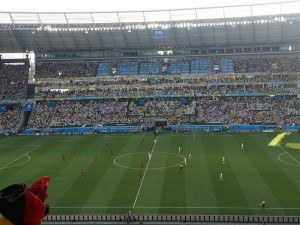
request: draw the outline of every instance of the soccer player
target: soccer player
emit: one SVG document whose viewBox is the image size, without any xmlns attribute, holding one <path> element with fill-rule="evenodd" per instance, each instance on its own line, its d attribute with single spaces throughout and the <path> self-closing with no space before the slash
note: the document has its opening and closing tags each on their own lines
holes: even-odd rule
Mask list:
<svg viewBox="0 0 300 225">
<path fill-rule="evenodd" d="M 149 160 L 151 160 L 152 156 L 152 153 L 149 152 L 148 155 Z"/>
<path fill-rule="evenodd" d="M 223 182 L 223 175 L 221 171 L 219 179 L 221 183 L 222 180 Z"/>
<path fill-rule="evenodd" d="M 193 135 L 193 139 L 195 140 L 196 136 L 195 132 Z"/>
<path fill-rule="evenodd" d="M 99 162 L 98 156 L 95 156 L 94 161 L 97 165 Z"/>
<path fill-rule="evenodd" d="M 181 164 L 179 165 L 180 171 L 182 171 L 183 165 Z"/>
<path fill-rule="evenodd" d="M 191 156 L 192 157 L 190 152 L 189 155 L 189 160 L 191 160 Z"/>
<path fill-rule="evenodd" d="M 225 164 L 225 156 L 223 154 L 222 159 L 222 163 Z"/>
<path fill-rule="evenodd" d="M 66 158 L 64 154 L 62 156 L 62 163 L 66 163 Z"/>
<path fill-rule="evenodd" d="M 142 161 L 141 168 L 143 171 L 144 169 L 144 163 Z"/>
<path fill-rule="evenodd" d="M 184 156 L 184 163 L 186 167 L 187 164 L 187 160 Z"/>
<path fill-rule="evenodd" d="M 155 146 L 157 142 L 157 138 L 155 138 L 154 140 L 154 144 Z"/>
<path fill-rule="evenodd" d="M 141 142 L 142 142 L 143 145 L 144 143 L 144 139 L 143 137 Z"/>
<path fill-rule="evenodd" d="M 181 147 L 179 145 L 178 150 L 179 155 L 181 151 Z"/>
<path fill-rule="evenodd" d="M 81 178 L 85 177 L 84 176 L 84 171 L 85 170 L 81 169 L 80 174 Z"/>
<path fill-rule="evenodd" d="M 75 147 L 73 150 L 73 157 L 75 157 L 76 153 Z"/>
<path fill-rule="evenodd" d="M 267 202 L 263 199 L 262 199 L 261 204 L 260 204 L 264 210 L 266 203 Z"/>
<path fill-rule="evenodd" d="M 244 148 L 244 143 L 242 141 L 241 146 L 241 150 L 245 149 Z"/>
<path fill-rule="evenodd" d="M 142 178 L 142 173 L 140 172 L 139 171 L 138 176 L 141 180 Z"/>
<path fill-rule="evenodd" d="M 110 152 L 110 155 L 113 159 L 114 157 L 114 153 L 112 149 Z"/>
</svg>

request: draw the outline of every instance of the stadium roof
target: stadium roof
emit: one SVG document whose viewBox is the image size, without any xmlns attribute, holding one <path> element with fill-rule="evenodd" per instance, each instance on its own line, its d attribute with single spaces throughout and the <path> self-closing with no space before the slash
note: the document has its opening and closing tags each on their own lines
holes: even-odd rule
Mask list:
<svg viewBox="0 0 300 225">
<path fill-rule="evenodd" d="M 118 49 L 180 48 L 206 46 L 251 45 L 269 43 L 300 43 L 300 1 L 291 1 L 289 2 L 234 6 L 171 10 L 141 11 L 119 12 L 60 13 L 34 12 L 15 13 L 11 12 L 0 12 L 0 52 L 18 52 L 27 50 L 44 51 L 65 51 Z"/>
</svg>

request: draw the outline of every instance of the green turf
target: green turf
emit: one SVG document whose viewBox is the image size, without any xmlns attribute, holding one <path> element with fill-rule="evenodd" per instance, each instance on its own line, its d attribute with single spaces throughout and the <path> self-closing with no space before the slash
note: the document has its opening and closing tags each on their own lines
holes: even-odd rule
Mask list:
<svg viewBox="0 0 300 225">
<path fill-rule="evenodd" d="M 197 133 L 194 139 L 193 134 L 176 134 L 170 133 L 159 135 L 152 159 L 148 165 L 148 149 L 154 145 L 152 132 L 144 134 L 134 134 L 63 136 L 45 136 L 0 138 L 0 189 L 10 184 L 22 182 L 30 184 L 40 177 L 46 175 L 51 177 L 48 202 L 52 208 L 51 214 L 87 214 L 124 213 L 130 210 L 134 213 L 147 214 L 212 214 L 235 215 L 299 215 L 300 211 L 300 134 L 291 134 L 285 137 L 281 143 L 282 147 L 268 147 L 268 143 L 278 134 L 274 133 L 232 134 L 227 133 L 219 134 L 205 134 Z M 179 165 L 190 152 L 193 158 L 187 164 L 180 173 Z M 143 183 L 137 176 L 143 161 L 145 166 Z M 265 210 L 261 209 L 259 203 L 264 198 L 268 204 Z M 220 182 L 218 177 L 222 171 L 225 180 Z M 110 150 L 114 150 L 115 158 L 110 157 Z M 84 169 L 84 177 L 80 176 L 80 169 Z M 65 155 L 66 163 L 62 163 L 62 155 Z M 227 160 L 222 165 L 222 154 Z M 240 147 L 242 141 L 245 146 L 243 151 Z M 178 154 L 178 146 L 181 146 L 181 154 Z M 99 163 L 94 160 L 97 155 Z M 140 142 L 144 137 L 145 143 Z"/>
</svg>

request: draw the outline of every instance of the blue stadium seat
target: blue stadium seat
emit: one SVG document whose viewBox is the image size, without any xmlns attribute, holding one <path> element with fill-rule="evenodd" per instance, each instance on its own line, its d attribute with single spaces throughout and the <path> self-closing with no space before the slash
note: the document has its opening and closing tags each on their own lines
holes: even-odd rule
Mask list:
<svg viewBox="0 0 300 225">
<path fill-rule="evenodd" d="M 220 64 L 220 72 L 223 73 L 230 74 L 234 73 L 234 67 L 233 60 L 231 59 L 221 59 Z"/>
<path fill-rule="evenodd" d="M 156 75 L 160 74 L 160 64 L 157 62 L 144 62 L 140 64 L 140 68 L 139 73 L 141 75 Z"/>
<path fill-rule="evenodd" d="M 121 75 L 138 75 L 139 63 L 137 62 L 120 62 L 119 65 L 118 70 L 118 74 Z"/>
<path fill-rule="evenodd" d="M 174 61 L 173 63 L 172 61 L 169 68 L 170 74 L 190 74 L 189 62 L 185 62 Z"/>
<path fill-rule="evenodd" d="M 105 76 L 109 75 L 110 63 L 111 62 L 99 62 L 97 72 L 97 76 Z"/>
<path fill-rule="evenodd" d="M 191 74 L 210 74 L 212 70 L 212 60 L 210 59 L 195 59 L 191 61 Z"/>
</svg>

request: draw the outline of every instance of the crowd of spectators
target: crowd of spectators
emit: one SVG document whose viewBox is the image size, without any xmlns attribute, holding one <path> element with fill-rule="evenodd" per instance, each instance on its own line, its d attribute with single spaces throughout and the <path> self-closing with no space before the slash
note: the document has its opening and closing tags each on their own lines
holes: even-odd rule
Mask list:
<svg viewBox="0 0 300 225">
<path fill-rule="evenodd" d="M 71 62 L 69 63 L 47 63 L 37 64 L 36 67 L 36 78 L 57 78 L 76 77 L 96 77 L 97 65 L 96 63 Z"/>
<path fill-rule="evenodd" d="M 41 90 L 36 93 L 36 95 L 42 98 L 52 98 L 97 97 L 108 97 L 113 98 L 118 97 L 122 97 L 155 96 L 166 95 L 189 96 L 217 95 L 234 94 L 255 94 L 259 93 L 264 94 L 297 94 L 297 84 L 296 83 L 292 84 L 252 84 L 246 85 L 242 84 L 208 85 L 192 85 L 186 84 L 178 85 L 180 84 L 172 85 L 161 85 L 155 86 L 151 85 L 139 86 L 135 85 L 104 87 L 99 87 L 95 89 L 78 89 L 66 91 L 65 92 L 45 90 Z"/>
<path fill-rule="evenodd" d="M 253 57 L 245 56 L 244 57 L 230 58 L 228 59 L 232 60 L 234 67 L 234 73 L 277 73 L 281 73 L 300 72 L 300 61 L 299 57 L 285 56 L 257 56 Z M 80 77 L 97 77 L 98 62 L 69 62 L 61 63 L 54 62 L 52 63 L 38 63 L 36 67 L 36 78 L 57 78 Z M 170 63 L 164 63 L 162 59 L 160 63 L 161 66 L 159 70 L 161 75 L 171 74 L 170 69 Z M 224 59 L 220 58 L 211 59 L 211 74 L 216 73 L 218 74 L 220 72 L 214 70 L 214 68 L 219 66 L 220 62 Z M 188 59 L 185 59 L 190 68 L 191 61 L 197 58 L 192 58 Z M 119 64 L 115 60 L 112 64 Z"/>
<path fill-rule="evenodd" d="M 51 111 L 46 104 L 41 103 L 34 109 L 32 119 L 28 126 L 31 128 L 40 128 L 42 123 L 44 127 L 74 127 L 124 124 L 152 125 L 155 119 L 168 119 L 171 124 L 211 124 L 211 123 L 248 125 L 249 124 L 272 124 L 285 125 L 300 124 L 300 100 L 294 97 L 208 97 L 204 98 L 197 98 L 182 105 L 181 99 L 171 100 L 147 100 L 142 106 L 133 101 L 102 101 L 98 100 L 86 101 L 63 101 L 57 102 L 55 111 L 50 122 Z"/>
<path fill-rule="evenodd" d="M 7 130 L 16 131 L 18 128 L 20 124 L 21 116 L 21 107 L 16 105 L 12 105 L 8 107 L 8 111 L 4 112 L 0 112 L 0 135 L 3 130 Z"/>
<path fill-rule="evenodd" d="M 54 108 L 50 107 L 49 106 L 49 102 L 36 102 L 31 113 L 27 126 L 27 129 L 31 129 L 46 128 L 49 126 L 54 112 Z"/>
<path fill-rule="evenodd" d="M 224 98 L 202 99 L 197 101 L 197 121 L 208 123 L 238 124 L 243 124 L 256 123 L 267 124 L 271 123 L 283 125 L 290 124 L 300 124 L 300 103 L 299 99 L 275 101 L 268 97 L 264 97 L 262 98 Z"/>
<path fill-rule="evenodd" d="M 238 74 L 233 75 L 224 75 L 188 76 L 159 76 L 150 78 L 126 77 L 110 77 L 105 79 L 101 78 L 85 79 L 62 79 L 64 80 L 58 79 L 50 81 L 45 81 L 45 80 L 37 82 L 37 87 L 60 88 L 73 88 L 71 87 L 82 88 L 88 86 L 100 86 L 135 85 L 161 85 L 188 84 L 202 84 L 239 83 L 246 84 L 261 83 L 280 82 L 295 83 L 299 77 L 299 76 L 291 74 L 278 74 L 276 75 L 272 74 L 254 75 Z"/>
<path fill-rule="evenodd" d="M 240 58 L 234 59 L 235 68 L 235 72 L 238 73 L 264 72 L 276 73 L 289 72 L 299 72 L 300 70 L 300 61 L 299 57 L 284 57 L 280 56 L 282 57 L 262 57 Z"/>
<path fill-rule="evenodd" d="M 2 65 L 2 67 L 0 70 L 0 100 L 12 100 L 23 99 L 25 98 L 25 94 L 28 81 L 28 70 L 27 66 L 23 65 Z"/>
<path fill-rule="evenodd" d="M 125 124 L 126 122 L 127 102 L 110 101 L 106 102 L 98 101 L 82 101 L 78 102 L 70 101 L 63 101 L 57 103 L 55 111 L 53 118 L 51 122 L 51 127 L 65 127 L 76 126 L 74 127 L 83 126 L 92 126 L 106 124 Z"/>
</svg>

